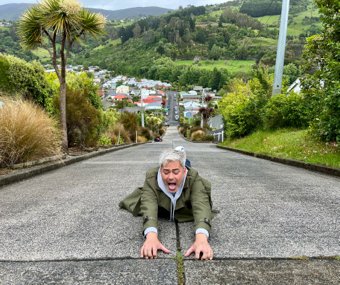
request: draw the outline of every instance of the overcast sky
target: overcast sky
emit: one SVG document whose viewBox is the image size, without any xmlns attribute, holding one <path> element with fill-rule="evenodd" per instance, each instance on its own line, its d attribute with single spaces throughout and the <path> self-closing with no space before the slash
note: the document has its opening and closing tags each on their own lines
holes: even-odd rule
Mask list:
<svg viewBox="0 0 340 285">
<path fill-rule="evenodd" d="M 180 6 L 185 7 L 188 5 L 193 5 L 198 6 L 212 4 L 217 4 L 226 2 L 231 0 L 177 0 L 173 1 L 163 0 L 116 0 L 112 1 L 108 0 L 80 0 L 84 7 L 93 8 L 98 8 L 110 10 L 117 10 L 126 8 L 137 7 L 143 7 L 154 6 L 173 9 L 177 9 Z M 4 4 L 13 3 L 36 3 L 41 1 L 33 0 L 0 0 L 0 5 Z"/>
</svg>

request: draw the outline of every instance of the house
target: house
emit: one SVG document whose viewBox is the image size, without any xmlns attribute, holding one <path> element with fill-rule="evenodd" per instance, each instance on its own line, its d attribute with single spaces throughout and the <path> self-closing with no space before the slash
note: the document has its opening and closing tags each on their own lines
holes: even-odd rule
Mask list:
<svg viewBox="0 0 340 285">
<path fill-rule="evenodd" d="M 193 101 L 188 101 L 182 104 L 184 108 L 183 115 L 185 118 L 191 118 L 198 113 L 199 113 L 200 107 L 201 109 L 201 104 L 197 102 Z"/>
<path fill-rule="evenodd" d="M 208 123 L 209 127 L 213 130 L 223 130 L 224 126 L 224 124 L 223 120 L 222 115 L 218 115 L 213 117 L 212 117 L 208 119 Z"/>
<path fill-rule="evenodd" d="M 287 93 L 289 93 L 293 91 L 294 92 L 298 94 L 301 92 L 301 82 L 299 78 L 297 79 L 291 84 L 287 90 Z"/>
<path fill-rule="evenodd" d="M 127 94 L 129 93 L 130 87 L 126 85 L 121 85 L 116 88 L 116 93 L 120 93 Z"/>
<path fill-rule="evenodd" d="M 115 94 L 113 97 L 112 95 L 112 100 L 113 102 L 117 101 L 121 101 L 126 100 L 130 102 L 132 102 L 132 101 L 129 95 L 122 93 L 119 93 Z"/>
<path fill-rule="evenodd" d="M 147 110 L 158 110 L 162 109 L 162 96 L 152 95 L 151 95 L 144 98 L 142 97 L 141 101 L 137 102 L 135 102 L 136 105 L 140 107 L 144 107 L 146 111 Z"/>
</svg>

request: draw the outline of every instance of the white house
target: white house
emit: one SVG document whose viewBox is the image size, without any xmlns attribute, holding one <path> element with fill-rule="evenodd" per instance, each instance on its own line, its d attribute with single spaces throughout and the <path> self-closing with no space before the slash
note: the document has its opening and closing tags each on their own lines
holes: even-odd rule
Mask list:
<svg viewBox="0 0 340 285">
<path fill-rule="evenodd" d="M 201 108 L 201 104 L 197 102 L 193 101 L 188 101 L 184 103 L 183 104 L 184 108 L 183 115 L 185 118 L 191 118 L 196 114 L 198 113 L 200 108 Z"/>
<path fill-rule="evenodd" d="M 121 93 L 128 94 L 130 90 L 130 87 L 126 85 L 121 85 L 116 88 L 116 93 Z"/>
</svg>

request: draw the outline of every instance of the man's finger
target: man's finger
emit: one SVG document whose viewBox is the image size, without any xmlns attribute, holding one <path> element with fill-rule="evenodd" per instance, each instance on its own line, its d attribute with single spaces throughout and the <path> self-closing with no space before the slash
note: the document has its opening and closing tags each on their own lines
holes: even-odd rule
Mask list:
<svg viewBox="0 0 340 285">
<path fill-rule="evenodd" d="M 205 251 L 207 252 L 202 252 L 202 255 L 201 260 L 208 260 L 209 258 L 209 252 Z"/>
<path fill-rule="evenodd" d="M 213 258 L 213 251 L 211 250 L 210 256 L 210 260 L 214 259 Z"/>
<path fill-rule="evenodd" d="M 140 257 L 143 258 L 144 256 L 144 248 L 143 245 L 140 251 Z"/>
<path fill-rule="evenodd" d="M 157 249 L 158 248 L 154 247 L 152 249 L 152 254 L 153 258 L 156 258 L 157 256 Z"/>
<path fill-rule="evenodd" d="M 200 259 L 201 255 L 201 250 L 196 250 L 195 253 L 195 257 L 196 259 Z"/>
<path fill-rule="evenodd" d="M 186 257 L 191 255 L 192 253 L 193 251 L 194 253 L 194 249 L 192 245 L 186 252 L 184 256 Z"/>
<path fill-rule="evenodd" d="M 160 247 L 160 251 L 161 249 L 164 253 L 168 253 L 167 254 L 171 252 L 170 250 L 165 247 L 166 246 L 161 245 Z"/>
</svg>

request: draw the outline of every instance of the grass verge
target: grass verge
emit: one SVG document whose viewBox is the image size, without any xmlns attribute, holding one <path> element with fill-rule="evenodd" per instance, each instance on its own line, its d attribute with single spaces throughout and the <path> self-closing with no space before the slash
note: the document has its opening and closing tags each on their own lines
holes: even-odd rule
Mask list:
<svg viewBox="0 0 340 285">
<path fill-rule="evenodd" d="M 307 130 L 303 130 L 281 129 L 282 130 L 270 131 L 258 131 L 244 138 L 224 141 L 225 142 L 220 145 L 256 153 L 263 154 L 275 157 L 290 159 L 336 168 L 340 168 L 340 150 L 338 145 L 334 143 L 324 143 L 316 141 L 310 137 Z"/>
</svg>

